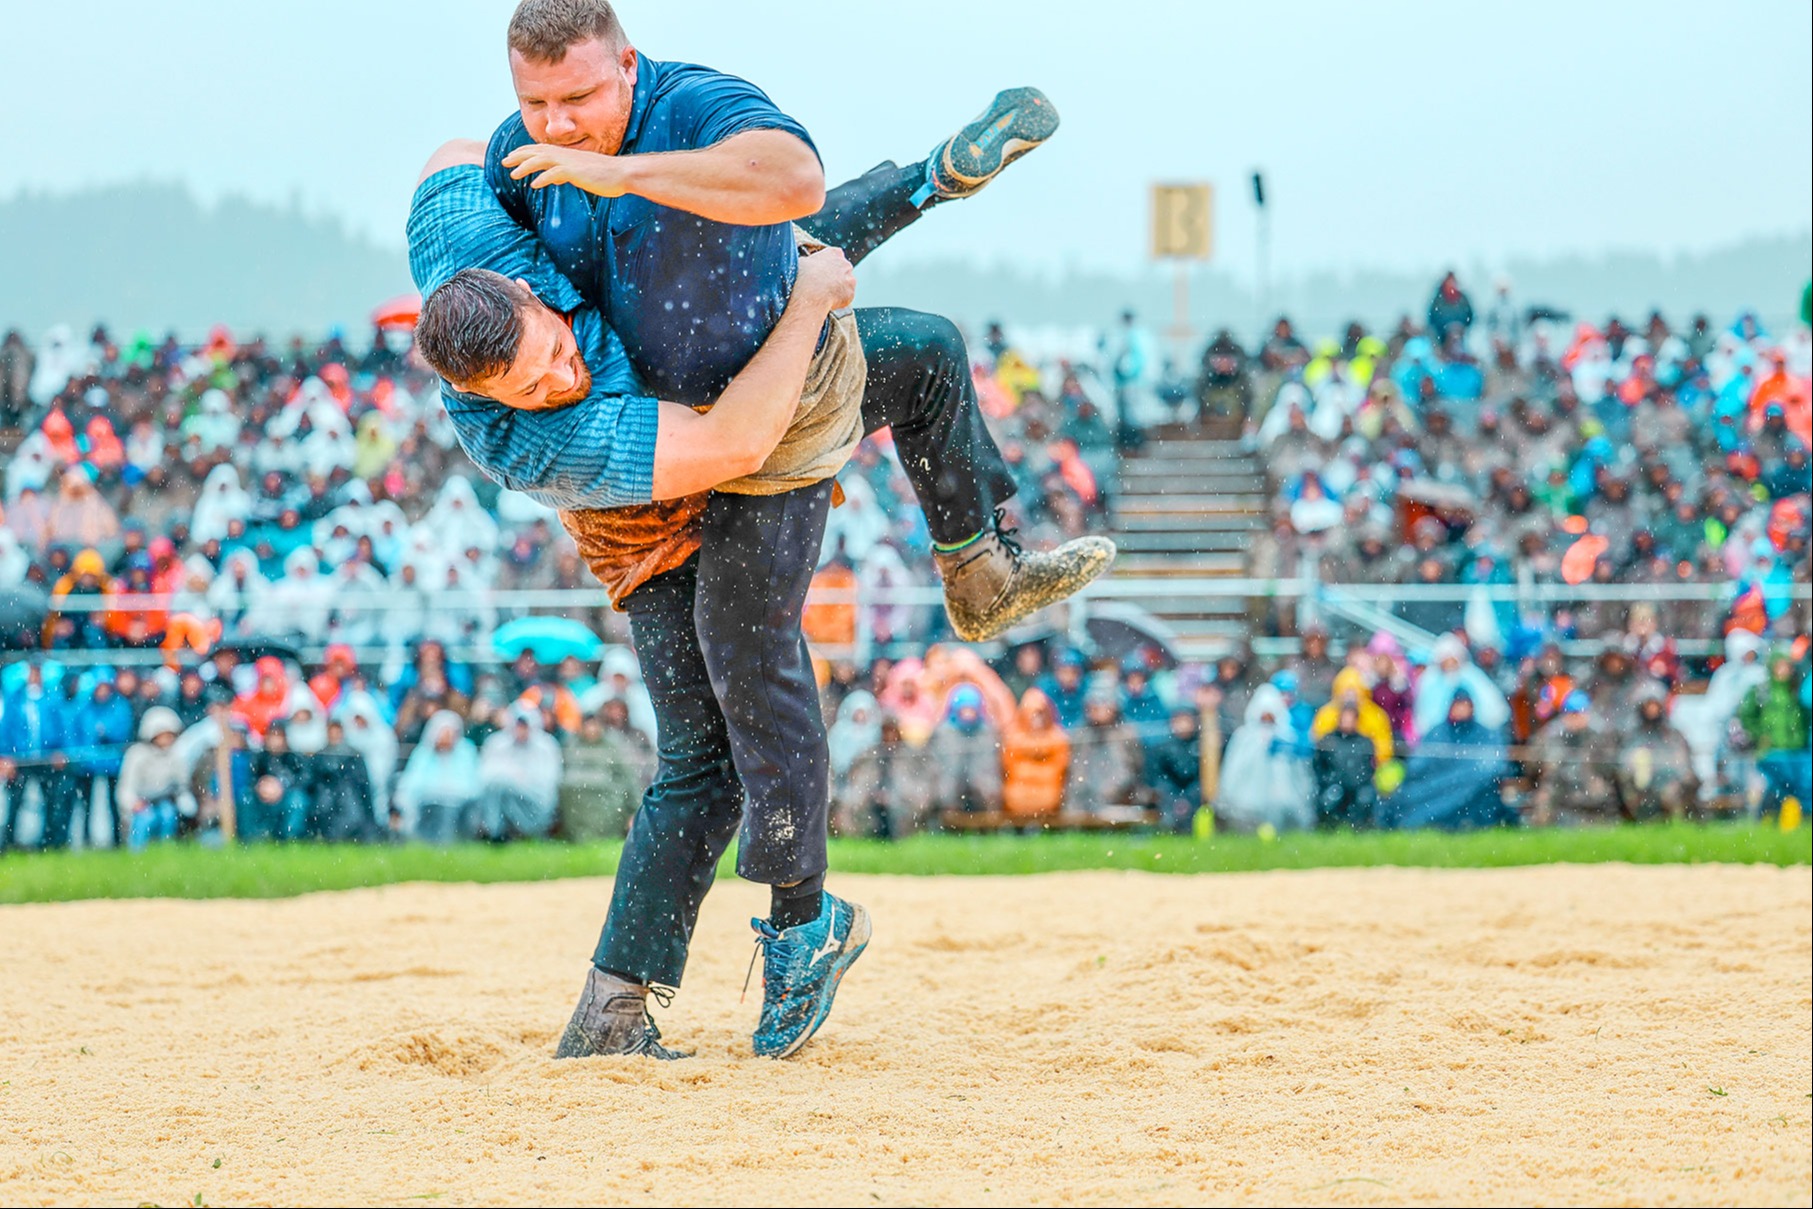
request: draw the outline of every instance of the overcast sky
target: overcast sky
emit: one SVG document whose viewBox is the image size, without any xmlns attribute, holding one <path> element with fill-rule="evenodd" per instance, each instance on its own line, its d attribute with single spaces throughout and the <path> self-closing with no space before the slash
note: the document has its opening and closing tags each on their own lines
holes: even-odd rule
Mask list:
<svg viewBox="0 0 1813 1209">
<path fill-rule="evenodd" d="M 1813 207 L 1813 7 L 1801 0 L 1429 4 L 1211 3 L 1206 0 L 918 0 L 906 5 L 742 0 L 626 0 L 618 7 L 633 42 L 649 56 L 697 61 L 753 79 L 812 130 L 835 180 L 888 158 L 918 157 L 1002 86 L 1033 82 L 1049 92 L 1065 118 L 1060 135 L 975 202 L 951 208 L 890 256 L 1130 268 L 1145 256 L 1146 186 L 1154 179 L 1205 179 L 1218 185 L 1216 262 L 1244 276 L 1252 264 L 1253 216 L 1246 176 L 1263 167 L 1274 204 L 1274 263 L 1283 273 L 1364 265 L 1410 269 L 1439 263 L 1610 249 L 1701 250 L 1756 234 L 1804 231 Z M 230 191 L 342 216 L 356 229 L 395 247 L 419 162 L 445 136 L 487 134 L 512 106 L 502 44 L 512 0 L 166 0 L 84 0 L 80 3 L 0 3 L 0 195 L 151 177 L 186 182 L 207 199 Z"/>
</svg>

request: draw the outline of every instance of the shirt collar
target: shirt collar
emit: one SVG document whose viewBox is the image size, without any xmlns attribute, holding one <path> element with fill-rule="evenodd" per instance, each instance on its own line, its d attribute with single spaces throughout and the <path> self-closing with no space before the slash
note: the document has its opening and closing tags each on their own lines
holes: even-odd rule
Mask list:
<svg viewBox="0 0 1813 1209">
<path fill-rule="evenodd" d="M 651 106 L 658 73 L 661 66 L 659 62 L 638 51 L 637 79 L 633 89 L 631 109 L 619 155 L 628 152 L 639 137 Z"/>
</svg>

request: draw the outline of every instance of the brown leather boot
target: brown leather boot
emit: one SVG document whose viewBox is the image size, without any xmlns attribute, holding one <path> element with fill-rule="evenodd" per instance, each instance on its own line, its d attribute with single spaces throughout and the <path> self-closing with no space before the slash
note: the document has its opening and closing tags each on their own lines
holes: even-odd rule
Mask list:
<svg viewBox="0 0 1813 1209">
<path fill-rule="evenodd" d="M 618 978 L 593 966 L 574 1012 L 557 1045 L 555 1059 L 609 1055 L 642 1056 L 665 1060 L 690 1056 L 661 1046 L 659 1032 L 647 1010 L 648 987 Z"/>
<path fill-rule="evenodd" d="M 944 582 L 946 609 L 958 637 L 974 643 L 993 639 L 1035 612 L 1068 597 L 1106 571 L 1118 553 L 1112 540 L 1096 536 L 1078 538 L 1048 552 L 1026 552 L 1008 532 L 996 529 L 956 552 L 934 552 L 934 560 Z"/>
</svg>

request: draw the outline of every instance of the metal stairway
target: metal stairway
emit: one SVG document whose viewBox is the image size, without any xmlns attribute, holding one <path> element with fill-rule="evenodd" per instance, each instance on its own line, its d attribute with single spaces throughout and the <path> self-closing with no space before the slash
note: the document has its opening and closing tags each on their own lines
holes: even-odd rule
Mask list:
<svg viewBox="0 0 1813 1209">
<path fill-rule="evenodd" d="M 1178 654 L 1185 659 L 1211 659 L 1240 642 L 1247 634 L 1246 597 L 1205 594 L 1187 581 L 1242 576 L 1246 551 L 1255 531 L 1264 525 L 1266 493 L 1263 473 L 1255 457 L 1234 441 L 1156 434 L 1141 452 L 1122 459 L 1113 509 L 1113 535 L 1122 551 L 1111 575 L 1089 593 L 1093 599 L 1124 600 L 1147 610 L 1166 623 L 1178 636 Z M 1179 580 L 1177 593 L 1117 593 L 1116 586 L 1129 580 L 1158 581 Z"/>
</svg>

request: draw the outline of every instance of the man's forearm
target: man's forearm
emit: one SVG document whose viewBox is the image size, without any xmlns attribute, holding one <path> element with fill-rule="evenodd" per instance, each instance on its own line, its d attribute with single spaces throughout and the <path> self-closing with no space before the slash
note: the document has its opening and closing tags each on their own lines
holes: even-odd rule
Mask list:
<svg viewBox="0 0 1813 1209">
<path fill-rule="evenodd" d="M 500 167 L 508 170 L 507 189 L 522 190 L 515 182 L 527 180 L 531 189 L 566 183 L 603 197 L 633 195 L 718 222 L 741 225 L 769 225 L 808 217 L 823 207 L 825 192 L 823 169 L 809 144 L 782 130 L 753 130 L 732 136 L 711 147 L 695 150 L 625 155 L 611 155 L 548 145 L 522 145 L 503 157 Z"/>
<path fill-rule="evenodd" d="M 618 160 L 623 173 L 624 192 L 720 222 L 742 225 L 764 225 L 797 220 L 815 214 L 823 205 L 825 190 L 822 169 L 804 142 L 780 131 L 751 131 L 702 150 L 622 156 Z"/>
</svg>

